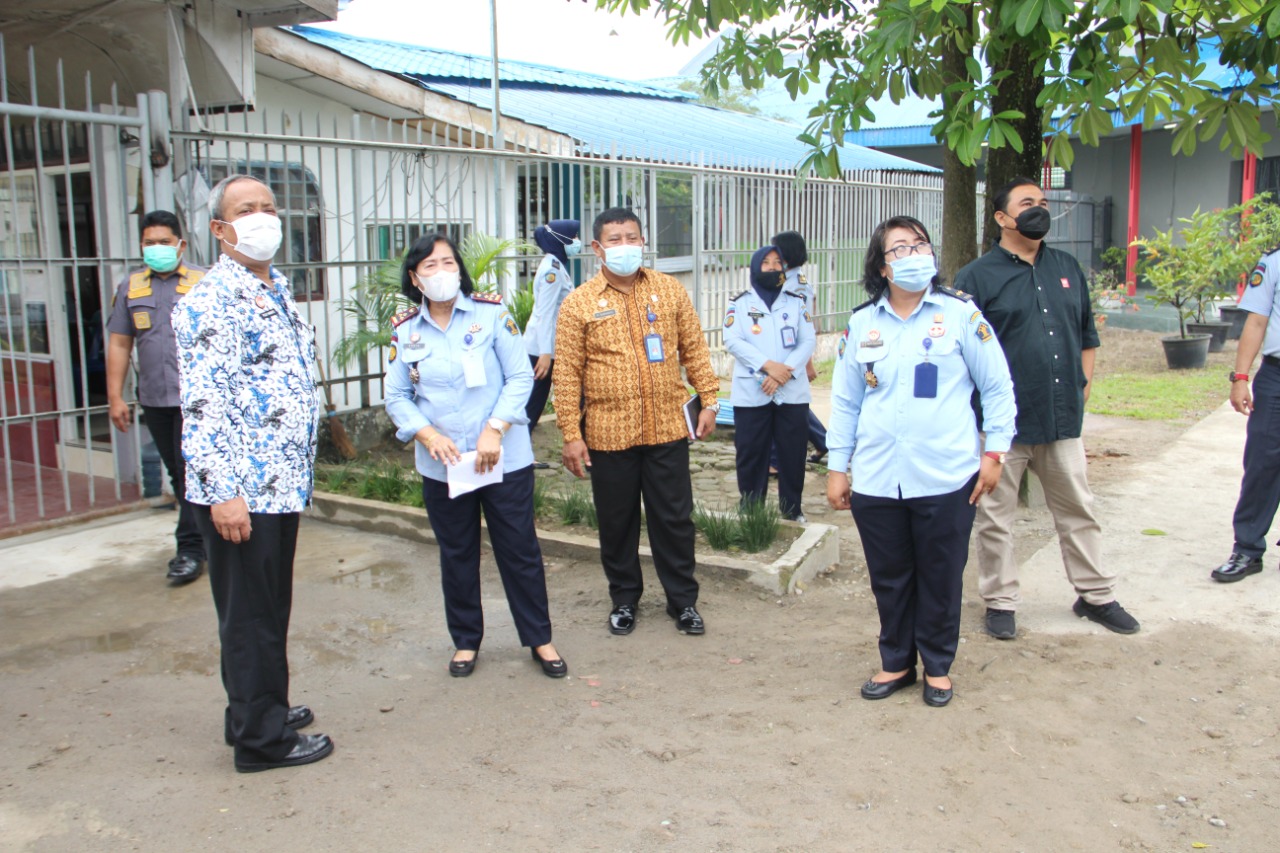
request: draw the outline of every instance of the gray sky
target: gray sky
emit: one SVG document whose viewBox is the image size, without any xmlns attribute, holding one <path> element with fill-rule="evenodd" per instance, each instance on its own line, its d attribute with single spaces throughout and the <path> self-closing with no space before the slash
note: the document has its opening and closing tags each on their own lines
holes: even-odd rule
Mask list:
<svg viewBox="0 0 1280 853">
<path fill-rule="evenodd" d="M 596 11 L 594 0 L 498 0 L 499 58 L 526 61 L 638 81 L 675 75 L 709 40 L 673 46 L 666 37 L 665 25 L 652 16 L 620 15 Z M 350 0 L 335 23 L 320 26 L 359 36 L 420 45 L 486 56 L 490 54 L 490 0 Z"/>
</svg>

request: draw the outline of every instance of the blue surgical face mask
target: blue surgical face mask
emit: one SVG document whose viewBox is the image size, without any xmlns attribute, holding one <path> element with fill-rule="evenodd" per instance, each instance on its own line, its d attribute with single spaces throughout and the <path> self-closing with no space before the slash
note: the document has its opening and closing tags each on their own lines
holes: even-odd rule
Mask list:
<svg viewBox="0 0 1280 853">
<path fill-rule="evenodd" d="M 565 253 L 570 256 L 582 254 L 582 242 L 578 239 L 574 239 L 565 246 Z"/>
<path fill-rule="evenodd" d="M 937 273 L 936 263 L 933 255 L 914 254 L 907 257 L 891 261 L 889 265 L 892 272 L 892 283 L 901 289 L 910 292 L 920 292 L 926 290 Z"/>
<path fill-rule="evenodd" d="M 613 273 L 620 276 L 630 276 L 640 268 L 642 261 L 642 247 L 638 245 L 622 245 L 605 248 L 605 265 Z"/>
<path fill-rule="evenodd" d="M 179 265 L 179 252 L 177 246 L 158 244 L 143 247 L 143 259 L 145 264 L 156 273 L 166 274 L 176 269 Z"/>
</svg>

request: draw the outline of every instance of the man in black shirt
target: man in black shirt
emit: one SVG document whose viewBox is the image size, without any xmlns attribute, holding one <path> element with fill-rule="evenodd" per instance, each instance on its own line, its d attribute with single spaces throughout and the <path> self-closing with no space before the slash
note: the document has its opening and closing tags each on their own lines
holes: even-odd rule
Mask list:
<svg viewBox="0 0 1280 853">
<path fill-rule="evenodd" d="M 976 523 L 979 589 L 986 604 L 985 630 L 1000 640 L 1016 637 L 1015 613 L 1020 597 L 1012 534 L 1021 475 L 1028 466 L 1039 477 L 1058 532 L 1066 575 L 1079 595 L 1072 611 L 1119 633 L 1137 633 L 1140 624 L 1114 600 L 1115 574 L 1104 570 L 1101 561 L 1101 530 L 1093 512 L 1081 429 L 1098 344 L 1086 279 L 1074 257 L 1042 244 L 1051 222 L 1045 195 L 1036 181 L 1016 177 L 995 196 L 995 218 L 1002 232 L 999 244 L 958 272 L 954 286 L 974 296 L 975 303 L 992 325 L 1006 355 L 1014 383 L 1017 412 L 1015 442 L 1006 456 L 1000 485 L 978 505 Z"/>
</svg>

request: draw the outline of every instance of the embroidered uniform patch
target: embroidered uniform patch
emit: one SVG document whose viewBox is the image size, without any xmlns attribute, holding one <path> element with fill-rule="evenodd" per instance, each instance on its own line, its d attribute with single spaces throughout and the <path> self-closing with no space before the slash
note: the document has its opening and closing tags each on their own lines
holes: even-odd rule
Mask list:
<svg viewBox="0 0 1280 853">
<path fill-rule="evenodd" d="M 546 276 L 546 281 L 549 283 L 554 283 L 556 280 L 556 273 L 548 273 Z"/>
<path fill-rule="evenodd" d="M 505 327 L 512 336 L 519 336 L 519 330 L 517 325 L 512 317 L 507 316 L 505 323 Z"/>
<path fill-rule="evenodd" d="M 988 342 L 993 339 L 993 334 L 987 324 L 984 322 L 978 324 L 975 330 L 975 335 L 984 343 Z"/>
<path fill-rule="evenodd" d="M 1249 286 L 1254 287 L 1258 286 L 1262 283 L 1264 275 L 1266 271 L 1266 266 L 1264 262 L 1259 262 L 1254 269 L 1250 277 Z"/>
<path fill-rule="evenodd" d="M 390 346 L 389 353 L 389 357 L 388 361 L 391 363 L 395 361 L 397 356 L 397 349 L 394 343 Z"/>
<path fill-rule="evenodd" d="M 133 312 L 133 319 L 135 328 L 139 330 L 145 330 L 151 328 L 151 321 L 149 313 L 145 311 Z"/>
<path fill-rule="evenodd" d="M 838 358 L 842 358 L 846 350 L 849 333 L 849 329 L 847 327 L 842 334 L 841 338 L 838 344 Z"/>
</svg>

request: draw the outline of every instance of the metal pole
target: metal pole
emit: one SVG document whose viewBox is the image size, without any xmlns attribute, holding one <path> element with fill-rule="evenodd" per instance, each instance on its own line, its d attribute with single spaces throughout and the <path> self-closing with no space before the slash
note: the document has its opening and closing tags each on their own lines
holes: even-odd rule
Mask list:
<svg viewBox="0 0 1280 853">
<path fill-rule="evenodd" d="M 500 124 L 500 91 L 497 14 L 497 0 L 490 0 L 491 22 L 491 43 L 493 100 L 492 117 L 492 149 L 504 151 L 505 147 Z M 504 164 L 496 157 L 493 163 L 495 211 L 493 219 L 496 237 L 502 238 L 503 230 L 503 216 L 502 185 L 505 174 Z"/>
</svg>

